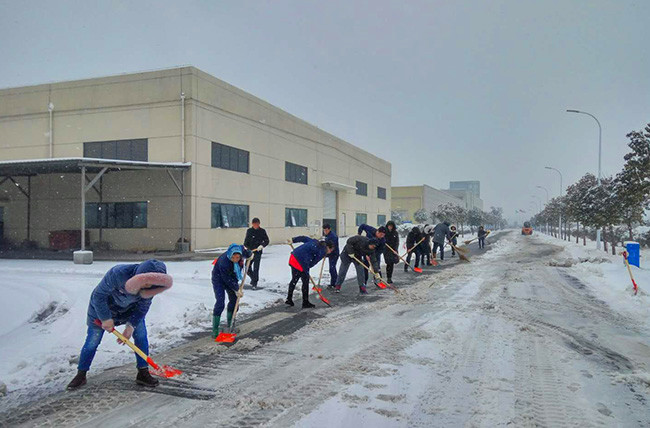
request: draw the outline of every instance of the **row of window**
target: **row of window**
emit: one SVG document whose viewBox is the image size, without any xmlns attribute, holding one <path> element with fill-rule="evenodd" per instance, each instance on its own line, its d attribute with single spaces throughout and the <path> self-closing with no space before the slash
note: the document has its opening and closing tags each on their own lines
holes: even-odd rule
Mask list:
<svg viewBox="0 0 650 428">
<path fill-rule="evenodd" d="M 86 228 L 122 229 L 127 228 L 147 228 L 147 202 L 105 202 L 95 203 L 86 203 L 85 212 Z M 211 203 L 211 228 L 241 228 L 248 227 L 249 221 L 249 205 L 244 205 L 217 203 Z M 285 227 L 308 227 L 308 209 L 285 208 Z M 356 213 L 356 226 L 367 223 L 367 213 Z M 386 215 L 377 215 L 377 225 L 384 225 L 386 221 Z"/>
<path fill-rule="evenodd" d="M 84 150 L 84 157 L 108 159 L 143 161 L 148 161 L 148 139 L 130 139 L 128 140 L 118 140 L 91 142 L 85 142 L 83 146 Z M 216 168 L 245 173 L 249 173 L 250 153 L 244 150 L 214 142 L 212 142 L 211 165 Z M 289 162 L 285 162 L 285 181 L 308 185 L 308 168 Z M 366 182 L 356 181 L 356 195 L 368 196 L 368 186 Z M 386 200 L 386 188 L 377 186 L 377 198 Z"/>
</svg>

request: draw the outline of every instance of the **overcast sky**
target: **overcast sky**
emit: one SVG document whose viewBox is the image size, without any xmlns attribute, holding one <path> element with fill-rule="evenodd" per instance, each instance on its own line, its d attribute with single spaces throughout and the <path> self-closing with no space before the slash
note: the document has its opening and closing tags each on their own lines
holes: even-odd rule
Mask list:
<svg viewBox="0 0 650 428">
<path fill-rule="evenodd" d="M 641 129 L 650 119 L 650 1 L 493 0 L 489 1 L 242 1 L 0 1 L 0 88 L 186 65 L 193 65 L 393 163 L 393 185 L 426 184 L 446 189 L 450 180 L 480 180 L 485 207 L 502 206 L 510 218 L 516 209 L 533 210 L 532 195 L 547 199 L 537 185 L 546 186 L 554 196 L 559 192 L 558 174 L 543 168 L 548 164 L 563 171 L 565 187 L 587 172 L 597 173 L 598 125 L 588 116 L 565 113 L 566 108 L 584 109 L 598 117 L 603 127 L 603 174 L 615 174 L 622 165 L 629 131 Z"/>
</svg>

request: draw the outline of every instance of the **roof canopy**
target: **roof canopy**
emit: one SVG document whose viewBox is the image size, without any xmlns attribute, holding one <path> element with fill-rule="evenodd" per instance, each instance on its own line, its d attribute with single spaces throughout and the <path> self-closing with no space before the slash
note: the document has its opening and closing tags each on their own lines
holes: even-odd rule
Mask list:
<svg viewBox="0 0 650 428">
<path fill-rule="evenodd" d="M 4 161 L 0 162 L 0 176 L 31 176 L 40 174 L 61 173 L 76 173 L 80 171 L 81 167 L 85 167 L 88 173 L 98 172 L 105 168 L 109 171 L 130 170 L 173 169 L 183 170 L 191 167 L 191 162 L 171 162 L 167 163 L 163 162 L 149 162 L 122 160 L 87 158 L 79 157 L 81 158 L 67 158 L 35 159 Z"/>
</svg>

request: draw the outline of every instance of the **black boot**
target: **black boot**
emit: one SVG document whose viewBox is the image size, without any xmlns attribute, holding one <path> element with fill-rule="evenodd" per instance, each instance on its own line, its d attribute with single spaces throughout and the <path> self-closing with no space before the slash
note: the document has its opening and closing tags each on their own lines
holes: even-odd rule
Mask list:
<svg viewBox="0 0 650 428">
<path fill-rule="evenodd" d="M 294 305 L 294 303 L 292 299 L 288 297 L 285 301 L 285 305 L 286 304 L 289 306 L 293 307 Z"/>
<path fill-rule="evenodd" d="M 148 368 L 139 368 L 138 373 L 136 379 L 136 383 L 143 386 L 150 387 L 154 387 L 158 385 L 159 381 L 151 376 Z"/>
<path fill-rule="evenodd" d="M 303 309 L 308 308 L 314 308 L 315 306 L 315 305 L 308 301 L 303 301 L 302 306 Z"/>
<path fill-rule="evenodd" d="M 87 380 L 86 379 L 86 374 L 87 372 L 82 370 L 78 370 L 77 374 L 73 379 L 67 386 L 68 391 L 69 390 L 73 390 L 78 388 L 86 384 Z"/>
</svg>

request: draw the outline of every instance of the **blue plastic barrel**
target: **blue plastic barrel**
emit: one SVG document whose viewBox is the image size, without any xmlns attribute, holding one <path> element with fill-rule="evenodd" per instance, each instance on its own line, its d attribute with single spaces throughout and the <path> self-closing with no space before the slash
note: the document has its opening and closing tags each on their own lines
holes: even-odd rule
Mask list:
<svg viewBox="0 0 650 428">
<path fill-rule="evenodd" d="M 630 241 L 626 241 L 625 246 L 628 253 L 628 263 L 635 266 L 640 267 L 640 245 L 638 242 Z"/>
</svg>

